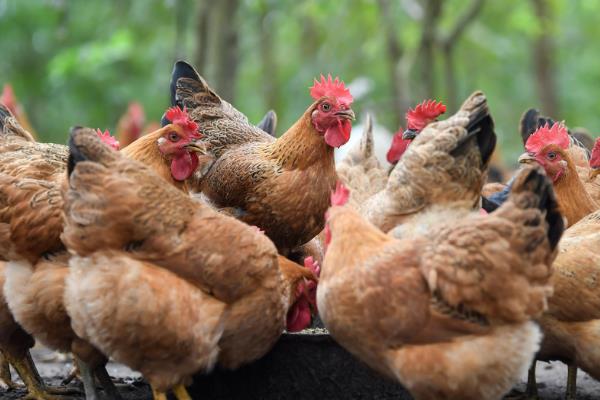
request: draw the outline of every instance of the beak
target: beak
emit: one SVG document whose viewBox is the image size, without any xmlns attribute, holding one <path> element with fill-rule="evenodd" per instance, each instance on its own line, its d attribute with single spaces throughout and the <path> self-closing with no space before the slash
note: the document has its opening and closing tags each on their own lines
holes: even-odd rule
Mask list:
<svg viewBox="0 0 600 400">
<path fill-rule="evenodd" d="M 535 158 L 532 154 L 528 153 L 524 153 L 519 157 L 518 162 L 522 164 L 528 164 L 536 162 Z"/>
<path fill-rule="evenodd" d="M 413 130 L 409 129 L 408 129 L 404 131 L 402 137 L 403 140 L 413 140 L 416 138 L 417 134 L 417 132 Z"/>
<path fill-rule="evenodd" d="M 202 143 L 197 140 L 192 140 L 190 143 L 184 146 L 185 149 L 202 155 L 206 155 L 207 153 L 206 144 Z"/>
<path fill-rule="evenodd" d="M 334 113 L 335 116 L 352 121 L 355 120 L 355 115 L 352 109 L 344 109 L 346 110 L 341 110 Z"/>
</svg>

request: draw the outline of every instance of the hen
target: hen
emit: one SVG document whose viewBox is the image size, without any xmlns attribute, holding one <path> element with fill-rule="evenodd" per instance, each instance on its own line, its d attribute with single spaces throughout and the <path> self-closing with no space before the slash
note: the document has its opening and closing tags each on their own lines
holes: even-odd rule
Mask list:
<svg viewBox="0 0 600 400">
<path fill-rule="evenodd" d="M 270 240 L 257 229 L 223 214 L 167 185 L 147 167 L 108 149 L 90 130 L 75 129 L 70 138 L 69 189 L 65 194 L 65 225 L 63 239 L 67 247 L 78 256 L 71 259 L 65 301 L 75 331 L 110 356 L 139 371 L 149 380 L 159 398 L 165 399 L 163 392 L 172 387 L 179 399 L 185 398 L 183 385 L 198 370 L 208 371 L 217 363 L 226 368 L 234 368 L 260 357 L 271 348 L 285 327 L 293 331 L 302 329 L 310 324 L 317 269 L 309 259 L 305 268 L 277 255 L 277 250 Z"/>
<path fill-rule="evenodd" d="M 68 151 L 65 146 L 37 143 L 26 140 L 23 135 L 19 135 L 20 127 L 5 109 L 1 109 L 3 134 L 0 138 L 0 158 L 3 162 L 0 175 L 0 190 L 3 195 L 0 202 L 0 234 L 3 240 L 0 248 L 3 258 L 10 261 L 5 270 L 4 296 L 13 316 L 26 331 L 51 348 L 66 352 L 72 351 L 77 358 L 87 394 L 93 396 L 96 390 L 92 375 L 97 376 L 114 399 L 118 396 L 104 368 L 107 359 L 88 344 L 78 338 L 72 330 L 63 303 L 63 296 L 68 257 L 60 237 L 63 226 L 61 190 L 65 182 Z M 190 176 L 194 170 L 181 174 L 189 159 L 193 160 L 198 146 L 192 142 L 198 137 L 196 124 L 185 118 L 185 113 L 180 110 L 172 110 L 167 114 L 173 119 L 173 123 L 148 136 L 155 140 L 134 143 L 129 148 L 131 157 L 137 157 L 151 164 L 164 177 L 180 187 L 185 184 L 181 180 Z M 97 131 L 98 138 L 115 148 L 119 145 L 109 134 Z M 30 394 L 44 399 L 43 388 L 30 386 Z M 10 358 L 11 363 L 25 363 L 16 356 Z M 31 340 L 22 342 L 26 350 L 30 344 Z M 28 377 L 26 382 L 37 383 L 32 378 Z M 33 371 L 29 371 L 29 375 L 38 375 Z"/>
<path fill-rule="evenodd" d="M 447 120 L 431 123 L 420 132 L 393 170 L 389 177 L 385 188 L 369 198 L 360 208 L 360 212 L 368 220 L 380 229 L 387 232 L 415 213 L 423 210 L 431 204 L 457 202 L 466 204 L 467 208 L 479 207 L 481 189 L 486 179 L 485 171 L 496 142 L 493 120 L 489 114 L 486 97 L 480 92 L 474 92 L 463 104 L 458 112 Z"/>
<path fill-rule="evenodd" d="M 544 338 L 537 359 L 542 361 L 561 360 L 569 365 L 567 384 L 567 399 L 574 400 L 576 391 L 576 368 L 581 368 L 595 379 L 600 379 L 600 355 L 597 350 L 600 345 L 600 294 L 596 278 L 600 273 L 600 255 L 597 250 L 600 246 L 600 210 L 583 218 L 566 230 L 560 242 L 558 255 L 553 264 L 554 272 L 551 279 L 555 294 L 549 299 L 549 308 L 538 320 L 544 334 Z M 531 395 L 535 394 L 535 362 L 529 374 L 528 393 Z"/>
<path fill-rule="evenodd" d="M 383 233 L 348 206 L 343 206 L 348 195 L 341 186 L 333 196 L 327 219 L 328 243 L 317 294 L 317 303 L 321 318 L 336 341 L 377 371 L 400 381 L 416 399 L 498 399 L 511 388 L 529 366 L 538 348 L 542 333 L 530 318 L 540 315 L 552 290 L 549 282 L 551 267 L 563 226 L 551 185 L 541 173 L 529 168 L 516 179 L 508 202 L 487 217 L 470 213 L 459 218 L 448 218 L 443 210 L 422 213 L 413 222 L 412 235 L 399 240 Z"/>
<path fill-rule="evenodd" d="M 37 135 L 31 124 L 28 116 L 24 108 L 18 101 L 14 93 L 14 91 L 11 85 L 7 83 L 4 85 L 2 93 L 0 97 L 0 103 L 6 106 L 15 117 L 18 122 L 33 138 L 37 138 Z"/>
<path fill-rule="evenodd" d="M 569 227 L 587 215 L 600 208 L 600 204 L 595 201 L 587 190 L 579 175 L 578 168 L 573 160 L 567 128 L 561 123 L 556 123 L 551 126 L 547 124 L 540 127 L 533 134 L 528 137 L 525 147 L 527 152 L 521 155 L 519 159 L 519 163 L 536 163 L 542 166 L 552 181 L 563 214 L 567 219 Z"/>
<path fill-rule="evenodd" d="M 202 181 L 200 189 L 217 207 L 230 209 L 234 216 L 249 224 L 260 227 L 284 255 L 310 240 L 322 230 L 324 223 L 324 213 L 328 206 L 328 196 L 337 179 L 333 155 L 334 147 L 339 147 L 348 141 L 354 114 L 350 106 L 353 99 L 341 80 L 321 77 L 309 91 L 315 100 L 295 124 L 280 137 L 276 139 L 248 122 L 246 117 L 218 96 L 190 65 L 180 61 L 175 66 L 171 83 L 172 103 L 186 107 L 190 110 L 190 114 L 203 128 L 203 142 L 208 144 L 208 150 L 215 154 L 216 160 Z"/>
</svg>

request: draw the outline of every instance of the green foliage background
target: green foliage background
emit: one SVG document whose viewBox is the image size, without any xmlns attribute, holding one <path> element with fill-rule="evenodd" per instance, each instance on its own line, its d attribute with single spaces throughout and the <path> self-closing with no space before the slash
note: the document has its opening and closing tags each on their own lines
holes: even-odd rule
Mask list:
<svg viewBox="0 0 600 400">
<path fill-rule="evenodd" d="M 144 105 L 148 119 L 158 120 L 168 103 L 168 85 L 171 69 L 178 52 L 191 61 L 195 57 L 197 4 L 194 0 L 153 0 L 130 2 L 115 0 L 93 1 L 22 1 L 0 0 L 0 84 L 10 82 L 43 141 L 65 143 L 68 127 L 76 124 L 112 129 L 130 101 L 137 100 Z M 274 108 L 280 116 L 280 131 L 297 119 L 311 101 L 307 88 L 320 72 L 338 74 L 347 82 L 366 77 L 371 83 L 371 91 L 356 102 L 355 111 L 373 110 L 378 121 L 394 131 L 395 112 L 392 106 L 385 42 L 377 3 L 372 0 L 325 1 L 241 0 L 239 12 L 230 22 L 239 30 L 239 67 L 233 103 L 253 121 L 258 121 L 268 108 Z M 540 28 L 529 2 L 520 0 L 486 1 L 480 15 L 468 28 L 458 44 L 456 55 L 459 94 L 462 99 L 475 89 L 483 89 L 489 98 L 505 160 L 512 163 L 522 147 L 516 128 L 520 115 L 526 108 L 540 106 L 533 73 L 531 43 Z M 600 108 L 600 59 L 595 38 L 600 31 L 598 21 L 600 2 L 593 0 L 549 0 L 555 17 L 552 32 L 558 51 L 554 55 L 560 107 L 559 119 L 565 119 L 570 126 L 584 126 L 594 133 L 599 129 L 596 110 Z M 399 0 L 392 3 L 398 37 L 408 53 L 417 51 L 422 23 L 409 15 Z M 261 28 L 269 29 L 273 38 L 273 51 L 276 74 L 270 78 L 277 89 L 277 104 L 267 104 L 259 45 Z M 440 30 L 448 29 L 466 2 L 458 0 L 446 0 Z M 411 74 L 411 98 L 416 104 L 420 86 L 417 64 Z M 436 63 L 436 98 L 444 100 L 441 64 Z M 176 24 L 185 23 L 184 35 L 176 42 Z M 176 7 L 184 8 L 183 19 L 176 17 Z"/>
</svg>

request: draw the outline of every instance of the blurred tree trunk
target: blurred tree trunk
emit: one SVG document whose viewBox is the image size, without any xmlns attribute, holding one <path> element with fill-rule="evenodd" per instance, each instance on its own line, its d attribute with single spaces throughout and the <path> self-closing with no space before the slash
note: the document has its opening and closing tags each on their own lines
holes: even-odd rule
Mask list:
<svg viewBox="0 0 600 400">
<path fill-rule="evenodd" d="M 238 27 L 236 15 L 240 4 L 239 0 L 200 0 L 198 10 L 198 22 L 197 33 L 196 66 L 201 74 L 207 78 L 211 87 L 215 88 L 221 97 L 228 101 L 233 101 L 235 96 L 235 87 L 238 63 Z"/>
<path fill-rule="evenodd" d="M 423 97 L 428 98 L 432 98 L 435 93 L 435 48 L 437 32 L 437 27 L 441 13 L 443 2 L 442 0 L 425 0 L 424 5 L 424 17 L 422 23 L 422 31 L 420 44 L 418 54 L 419 54 L 421 78 L 423 85 Z"/>
<path fill-rule="evenodd" d="M 263 0 L 260 3 L 260 8 L 259 21 L 260 25 L 259 29 L 260 35 L 260 49 L 262 69 L 262 83 L 265 101 L 267 108 L 273 109 L 279 105 L 279 95 L 278 72 L 277 63 L 274 51 L 274 37 L 272 33 L 274 27 L 269 17 L 271 11 L 267 1 Z"/>
<path fill-rule="evenodd" d="M 380 14 L 382 21 L 382 26 L 385 36 L 389 69 L 389 80 L 392 85 L 394 120 L 395 126 L 398 127 L 403 119 L 404 114 L 410 105 L 409 84 L 407 74 L 404 73 L 402 66 L 403 59 L 405 55 L 404 50 L 398 38 L 398 34 L 396 30 L 396 22 L 390 8 L 390 4 L 389 0 L 378 0 Z"/>
<path fill-rule="evenodd" d="M 438 41 L 442 52 L 444 63 L 444 78 L 446 86 L 447 105 L 450 113 L 455 112 L 458 108 L 459 103 L 456 76 L 456 66 L 454 58 L 454 51 L 457 43 L 469 24 L 474 21 L 484 5 L 485 0 L 472 0 L 470 4 L 465 10 L 463 14 L 459 16 L 447 35 L 440 37 Z"/>
<path fill-rule="evenodd" d="M 543 112 L 548 115 L 558 118 L 559 112 L 558 97 L 555 79 L 555 67 L 554 58 L 556 53 L 552 33 L 552 25 L 553 19 L 551 5 L 549 1 L 545 0 L 531 0 L 540 28 L 540 32 L 532 44 L 533 65 L 536 82 Z"/>
</svg>

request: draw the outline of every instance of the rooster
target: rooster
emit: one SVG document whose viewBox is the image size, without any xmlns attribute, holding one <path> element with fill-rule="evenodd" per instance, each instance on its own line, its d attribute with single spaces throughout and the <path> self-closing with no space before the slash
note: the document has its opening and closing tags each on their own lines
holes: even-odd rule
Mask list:
<svg viewBox="0 0 600 400">
<path fill-rule="evenodd" d="M 385 188 L 369 198 L 360 208 L 360 213 L 381 230 L 388 232 L 407 218 L 433 204 L 455 202 L 466 203 L 469 208 L 479 208 L 481 188 L 486 179 L 485 175 L 488 163 L 496 142 L 493 120 L 490 116 L 485 95 L 480 92 L 474 92 L 463 104 L 458 112 L 447 120 L 431 123 L 420 132 L 393 170 L 389 177 Z"/>
<path fill-rule="evenodd" d="M 63 303 L 64 284 L 68 269 L 67 264 L 68 256 L 60 236 L 63 228 L 62 201 L 61 193 L 65 183 L 68 149 L 64 146 L 32 142 L 6 108 L 0 108 L 2 134 L 0 138 L 0 189 L 2 193 L 0 207 L 0 255 L 6 260 L 10 260 L 5 269 L 4 297 L 14 318 L 26 331 L 51 348 L 65 352 L 73 351 L 79 364 L 86 392 L 91 397 L 96 390 L 93 375 L 98 377 L 107 391 L 114 397 L 118 395 L 104 367 L 106 358 L 72 331 Z M 163 177 L 182 190 L 186 189 L 184 179 L 189 178 L 198 164 L 197 150 L 202 147 L 194 142 L 199 137 L 196 124 L 187 118 L 184 110 L 172 109 L 166 112 L 172 123 L 130 145 L 124 153 L 147 163 Z M 31 395 L 43 398 L 48 391 L 36 381 L 37 374 L 28 360 L 28 349 L 33 341 L 20 341 L 21 347 L 14 350 L 4 343 L 0 344 L 7 357 L 26 382 Z M 118 143 L 109 133 L 98 130 L 95 134 L 99 140 L 114 150 L 118 149 Z"/>
<path fill-rule="evenodd" d="M 386 156 L 389 163 L 395 165 L 400 159 L 410 144 L 423 129 L 429 124 L 436 121 L 438 117 L 446 112 L 446 107 L 443 103 L 432 100 L 426 100 L 419 104 L 414 109 L 410 109 L 406 114 L 407 130 L 403 131 L 401 128 L 394 134 L 390 148 Z"/>
<path fill-rule="evenodd" d="M 323 322 L 337 342 L 377 371 L 401 382 L 416 399 L 498 399 L 516 383 L 530 364 L 539 346 L 541 332 L 531 319 L 541 314 L 552 291 L 549 281 L 551 268 L 563 227 L 550 182 L 532 167 L 521 173 L 514 185 L 509 199 L 498 211 L 486 216 L 448 212 L 443 208 L 417 215 L 411 224 L 413 234 L 399 239 L 386 235 L 345 204 L 349 193 L 340 185 L 332 196 L 332 205 L 327 214 L 327 248 L 317 292 L 317 304 Z"/>
<path fill-rule="evenodd" d="M 548 124 L 542 126 L 529 136 L 525 145 L 526 151 L 519 158 L 519 163 L 536 163 L 542 166 L 553 183 L 561 209 L 568 222 L 568 226 L 573 225 L 582 218 L 600 208 L 599 204 L 588 192 L 579 174 L 578 168 L 572 158 L 573 152 L 567 129 L 562 123 L 556 123 L 552 125 Z"/>
<path fill-rule="evenodd" d="M 121 147 L 125 147 L 139 138 L 144 133 L 145 115 L 142 105 L 137 102 L 131 102 L 128 106 L 126 113 L 121 116 L 117 122 L 116 135 L 115 135 L 119 142 Z"/>
<path fill-rule="evenodd" d="M 342 81 L 322 77 L 320 81 L 316 80 L 309 91 L 314 101 L 295 124 L 280 137 L 275 139 L 260 129 L 248 123 L 247 118 L 215 93 L 190 65 L 180 61 L 175 64 L 171 85 L 172 103 L 190 109 L 190 116 L 203 126 L 203 141 L 216 157 L 216 161 L 202 180 L 200 189 L 217 207 L 232 210 L 233 214 L 246 223 L 260 227 L 275 244 L 282 255 L 287 255 L 294 249 L 309 241 L 322 230 L 324 223 L 323 215 L 328 206 L 328 195 L 337 180 L 333 155 L 334 148 L 341 146 L 349 140 L 354 113 L 350 107 L 353 97 Z"/>
<path fill-rule="evenodd" d="M 70 262 L 71 269 L 65 294 L 65 302 L 75 332 L 112 357 L 141 372 L 150 382 L 158 399 L 165 399 L 164 392 L 172 387 L 178 399 L 187 398 L 183 386 L 197 370 L 209 371 L 215 364 L 231 369 L 261 357 L 273 346 L 285 327 L 291 331 L 301 330 L 311 323 L 311 308 L 315 301 L 317 265 L 307 258 L 304 268 L 278 255 L 275 246 L 260 230 L 221 213 L 162 182 L 148 167 L 109 150 L 89 129 L 74 129 L 70 137 L 69 189 L 65 194 L 65 225 L 63 239 L 68 249 L 77 255 Z"/>
</svg>

